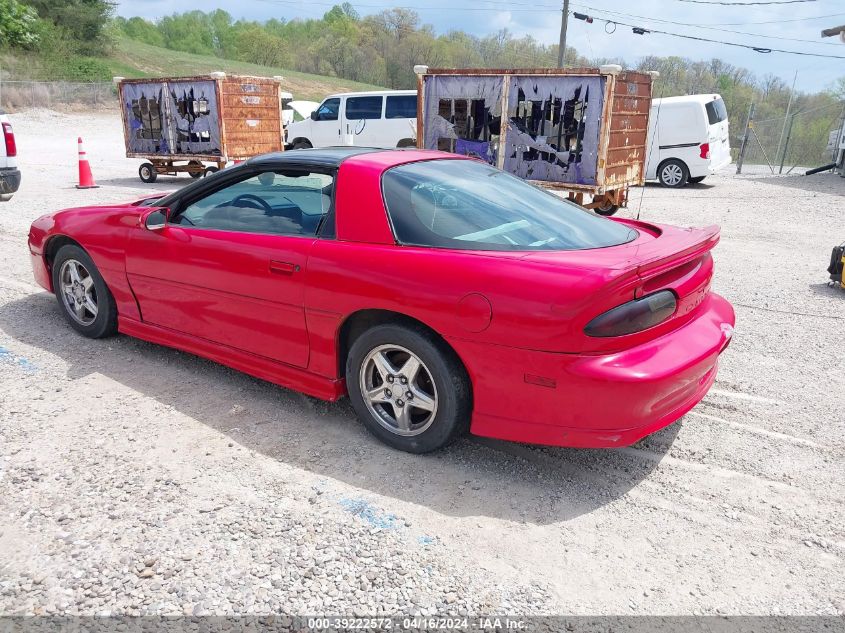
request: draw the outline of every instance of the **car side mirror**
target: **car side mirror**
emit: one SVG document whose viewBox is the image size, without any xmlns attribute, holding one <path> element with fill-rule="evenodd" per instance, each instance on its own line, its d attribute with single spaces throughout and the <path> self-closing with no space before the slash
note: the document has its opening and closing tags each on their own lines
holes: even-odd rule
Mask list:
<svg viewBox="0 0 845 633">
<path fill-rule="evenodd" d="M 146 229 L 150 231 L 161 231 L 166 227 L 169 211 L 167 208 L 160 208 L 156 209 L 152 209 L 143 216 L 141 221 Z"/>
<path fill-rule="evenodd" d="M 315 110 L 310 113 L 310 118 L 315 121 L 319 120 L 319 115 L 317 110 Z"/>
</svg>

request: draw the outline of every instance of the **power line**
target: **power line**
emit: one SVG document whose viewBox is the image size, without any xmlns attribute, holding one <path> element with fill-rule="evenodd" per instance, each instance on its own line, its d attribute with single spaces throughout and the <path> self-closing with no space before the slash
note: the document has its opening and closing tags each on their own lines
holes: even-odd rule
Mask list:
<svg viewBox="0 0 845 633">
<path fill-rule="evenodd" d="M 676 33 L 653 29 L 645 29 L 639 26 L 619 21 L 602 18 L 594 18 L 607 24 L 626 26 L 632 28 L 636 34 L 643 35 L 652 33 L 666 35 L 686 39 L 707 42 L 748 49 L 761 53 L 769 53 L 776 52 L 804 56 L 835 59 L 845 59 L 845 56 L 799 51 L 762 47 L 739 43 L 712 39 L 698 36 Z"/>
<path fill-rule="evenodd" d="M 777 24 L 798 22 L 805 21 L 810 21 L 820 19 L 828 19 L 828 18 L 845 16 L 845 13 L 838 13 L 836 14 L 831 14 L 808 17 L 795 18 L 779 20 L 773 20 L 753 22 L 725 23 L 707 23 L 708 26 L 743 26 L 756 25 Z"/>
<path fill-rule="evenodd" d="M 747 32 L 728 29 L 723 29 L 710 25 L 701 25 L 662 19 L 625 13 L 609 10 L 595 8 L 579 4 L 577 6 L 585 8 L 595 12 L 619 16 L 641 19 L 655 22 L 709 30 L 720 32 L 744 35 L 754 37 L 787 41 L 834 46 L 841 46 L 841 44 L 832 42 L 822 42 L 815 40 L 810 40 Z"/>
<path fill-rule="evenodd" d="M 676 1 L 689 3 L 713 5 L 733 6 L 738 7 L 744 6 L 765 5 L 778 5 L 811 2 L 815 2 L 819 0 L 765 0 L 746 2 L 735 2 L 719 0 L 676 0 Z"/>
</svg>

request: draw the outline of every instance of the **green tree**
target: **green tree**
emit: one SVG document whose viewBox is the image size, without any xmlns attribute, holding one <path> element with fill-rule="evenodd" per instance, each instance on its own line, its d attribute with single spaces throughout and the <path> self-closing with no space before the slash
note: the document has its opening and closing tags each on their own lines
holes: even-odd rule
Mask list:
<svg viewBox="0 0 845 633">
<path fill-rule="evenodd" d="M 0 46 L 6 46 L 26 48 L 33 48 L 39 43 L 39 37 L 38 13 L 32 8 L 23 5 L 15 0 L 0 0 Z"/>
<path fill-rule="evenodd" d="M 24 2 L 36 10 L 41 18 L 50 22 L 58 28 L 60 32 L 66 33 L 66 37 L 73 45 L 75 52 L 81 55 L 101 55 L 108 49 L 109 43 L 105 31 L 106 24 L 113 11 L 113 4 L 107 0 L 27 0 Z"/>
</svg>

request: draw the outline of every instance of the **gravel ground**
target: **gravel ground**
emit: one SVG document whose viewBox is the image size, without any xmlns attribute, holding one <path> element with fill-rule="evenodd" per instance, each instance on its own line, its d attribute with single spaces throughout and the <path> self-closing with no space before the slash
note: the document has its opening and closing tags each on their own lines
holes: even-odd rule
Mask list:
<svg viewBox="0 0 845 633">
<path fill-rule="evenodd" d="M 825 285 L 829 250 L 842 239 L 845 180 L 828 174 L 809 177 L 717 176 L 678 192 L 651 186 L 633 192 L 627 216 L 682 225 L 722 224 L 715 287 L 735 304 L 738 318 L 735 339 L 724 356 L 717 384 L 701 404 L 681 421 L 631 448 L 610 451 L 540 448 L 469 438 L 436 455 L 414 456 L 390 450 L 366 433 L 345 401 L 330 406 L 191 356 L 122 336 L 95 342 L 76 335 L 61 318 L 54 298 L 33 285 L 26 247 L 27 226 L 35 217 L 58 208 L 125 199 L 186 184 L 186 177 L 144 185 L 136 177 L 138 162 L 124 159 L 119 119 L 114 113 L 85 115 L 33 110 L 14 116 L 24 181 L 20 193 L 0 209 L 0 557 L 0 614 L 87 614 L 379 613 L 658 614 L 845 614 L 842 407 L 845 390 L 845 292 Z M 75 184 L 77 134 L 83 136 L 100 189 L 77 191 Z"/>
</svg>

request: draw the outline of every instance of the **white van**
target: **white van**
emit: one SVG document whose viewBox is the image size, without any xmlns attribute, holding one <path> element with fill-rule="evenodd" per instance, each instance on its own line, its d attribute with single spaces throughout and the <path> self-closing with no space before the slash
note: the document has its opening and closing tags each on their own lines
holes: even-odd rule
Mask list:
<svg viewBox="0 0 845 633">
<path fill-rule="evenodd" d="M 717 94 L 699 94 L 652 100 L 648 130 L 646 179 L 655 180 L 668 187 L 684 187 L 688 182 L 697 183 L 703 181 L 705 177 L 730 164 L 732 160 L 730 149 L 727 111 L 721 96 Z"/>
<path fill-rule="evenodd" d="M 328 97 L 311 114 L 309 119 L 290 123 L 287 130 L 288 147 L 293 149 L 347 145 L 384 148 L 414 147 L 416 143 L 417 92 L 413 90 L 403 91 L 378 91 L 335 94 Z"/>
</svg>

